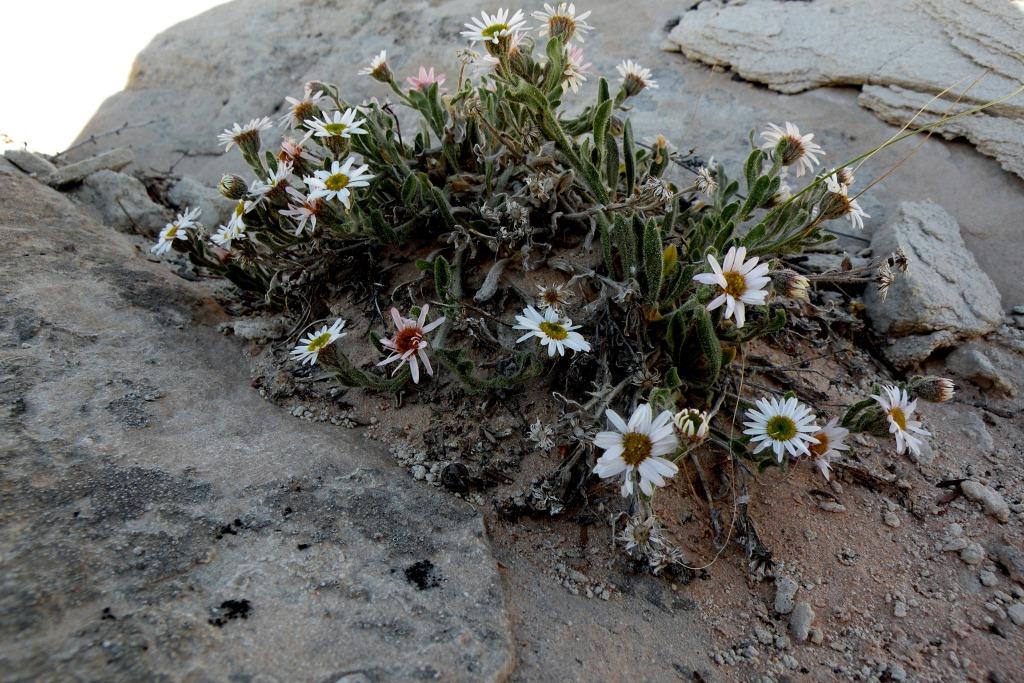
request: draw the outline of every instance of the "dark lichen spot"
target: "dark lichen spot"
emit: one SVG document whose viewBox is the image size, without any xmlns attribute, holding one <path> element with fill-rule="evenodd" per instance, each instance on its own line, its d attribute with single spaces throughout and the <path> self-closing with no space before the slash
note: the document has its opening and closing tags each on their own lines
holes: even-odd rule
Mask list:
<svg viewBox="0 0 1024 683">
<path fill-rule="evenodd" d="M 208 621 L 209 624 L 221 628 L 231 620 L 242 619 L 247 619 L 252 607 L 248 599 L 230 599 L 221 603 L 219 607 L 211 610 L 212 616 Z"/>
<path fill-rule="evenodd" d="M 425 590 L 439 585 L 442 577 L 436 567 L 428 560 L 421 560 L 411 565 L 404 570 L 406 579 L 420 590 Z"/>
</svg>

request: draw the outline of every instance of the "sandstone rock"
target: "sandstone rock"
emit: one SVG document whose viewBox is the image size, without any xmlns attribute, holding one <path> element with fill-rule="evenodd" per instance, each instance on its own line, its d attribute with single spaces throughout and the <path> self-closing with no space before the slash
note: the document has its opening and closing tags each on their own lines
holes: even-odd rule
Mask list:
<svg viewBox="0 0 1024 683">
<path fill-rule="evenodd" d="M 809 603 L 805 601 L 800 601 L 794 606 L 789 622 L 789 626 L 796 640 L 800 642 L 806 641 L 815 617 L 815 612 Z"/>
<path fill-rule="evenodd" d="M 283 316 L 275 315 L 274 316 L 242 317 L 223 323 L 218 327 L 222 333 L 232 334 L 246 340 L 262 342 L 282 336 L 287 330 L 287 321 Z"/>
<path fill-rule="evenodd" d="M 789 614 L 794 609 L 794 597 L 800 585 L 792 578 L 783 576 L 776 579 L 776 592 L 774 602 L 774 610 L 780 614 Z"/>
<path fill-rule="evenodd" d="M 169 190 L 167 194 L 167 201 L 179 211 L 183 211 L 189 207 L 201 209 L 200 222 L 212 231 L 219 225 L 227 223 L 234 207 L 234 203 L 222 196 L 214 189 L 190 177 L 186 176 L 177 181 Z"/>
<path fill-rule="evenodd" d="M 60 187 L 81 181 L 97 171 L 106 170 L 119 171 L 133 162 L 134 156 L 131 150 L 126 148 L 117 148 L 59 168 L 44 180 L 53 187 Z"/>
<path fill-rule="evenodd" d="M 1013 396 L 1018 392 L 1007 376 L 997 368 L 985 353 L 983 349 L 973 344 L 969 344 L 956 350 L 947 357 L 946 363 L 950 371 L 977 384 L 983 388 L 989 388 Z"/>
<path fill-rule="evenodd" d="M 40 178 L 45 178 L 57 170 L 57 167 L 48 159 L 41 155 L 27 150 L 15 149 L 5 151 L 4 157 L 24 172 Z"/>
<path fill-rule="evenodd" d="M 1006 611 L 1008 616 L 1015 625 L 1020 626 L 1024 626 L 1024 603 L 1020 603 L 1018 602 L 1008 607 Z"/>
<path fill-rule="evenodd" d="M 985 511 L 1001 522 L 1005 523 L 1009 520 L 1010 510 L 1004 498 L 997 491 L 974 480 L 963 480 L 960 485 L 961 490 L 968 499 L 980 503 Z"/>
<path fill-rule="evenodd" d="M 85 178 L 81 184 L 69 192 L 74 199 L 89 206 L 104 224 L 125 232 L 138 232 L 155 237 L 171 217 L 164 207 L 152 201 L 144 185 L 135 177 L 114 171 L 105 169 L 91 174 Z"/>
<path fill-rule="evenodd" d="M 891 287 L 885 300 L 881 299 L 874 288 L 868 288 L 865 294 L 867 312 L 876 330 L 884 335 L 909 338 L 910 342 L 899 343 L 890 359 L 901 368 L 907 368 L 925 359 L 935 348 L 952 344 L 959 340 L 991 332 L 1002 323 L 1003 311 L 999 294 L 991 280 L 980 268 L 962 240 L 958 223 L 939 206 L 931 202 L 903 202 L 894 220 L 875 231 L 871 243 L 874 255 L 886 255 L 900 247 L 910 258 L 910 272 L 897 280 Z M 916 349 L 916 353 L 907 353 L 907 348 Z"/>
<path fill-rule="evenodd" d="M 684 14 L 669 36 L 669 42 L 690 58 L 713 64 L 726 64 L 743 77 L 787 94 L 827 85 L 866 86 L 860 102 L 885 120 L 902 125 L 934 96 L 954 85 L 948 93 L 929 105 L 920 123 L 927 123 L 937 113 L 952 113 L 993 100 L 1013 92 L 1024 78 L 1024 63 L 1018 58 L 1024 47 L 1024 17 L 1012 3 L 977 0 L 862 0 L 852 4 L 843 0 L 817 0 L 812 3 L 779 3 L 772 0 L 751 0 L 741 3 L 704 2 Z M 1015 97 L 977 115 L 943 124 L 938 131 L 948 137 L 967 136 L 982 152 L 995 156 L 1006 169 L 1024 177 L 1023 97 Z M 974 81 L 987 70 L 985 78 Z"/>
<path fill-rule="evenodd" d="M 1024 551 L 1007 544 L 999 544 L 994 550 L 994 554 L 1002 567 L 1006 570 L 1011 579 L 1019 584 L 1024 585 Z"/>
<path fill-rule="evenodd" d="M 0 655 L 6 680 L 225 680 L 334 681 L 360 671 L 377 680 L 503 681 L 512 667 L 511 636 L 501 584 L 479 512 L 442 492 L 411 482 L 373 442 L 328 425 L 293 418 L 255 393 L 237 345 L 204 323 L 211 310 L 207 291 L 136 255 L 135 240 L 94 222 L 66 197 L 20 173 L 0 176 L 0 237 L 12 256 L 0 263 L 0 460 L 4 461 L 0 506 L 0 590 L 5 614 Z"/>
</svg>

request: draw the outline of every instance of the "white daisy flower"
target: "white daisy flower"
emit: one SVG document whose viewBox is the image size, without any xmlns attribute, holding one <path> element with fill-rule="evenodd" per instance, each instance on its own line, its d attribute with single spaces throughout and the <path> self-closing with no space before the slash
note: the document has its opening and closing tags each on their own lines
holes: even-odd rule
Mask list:
<svg viewBox="0 0 1024 683">
<path fill-rule="evenodd" d="M 227 225 L 220 225 L 218 229 L 210 238 L 212 242 L 223 249 L 230 250 L 233 242 L 246 240 L 248 238 L 245 232 L 246 226 L 242 223 L 236 223 L 232 221 Z"/>
<path fill-rule="evenodd" d="M 343 164 L 334 159 L 330 170 L 317 170 L 313 176 L 305 178 L 306 183 L 310 189 L 309 198 L 322 198 L 326 200 L 336 199 L 342 203 L 346 208 L 350 208 L 350 192 L 352 188 L 365 187 L 374 176 L 367 173 L 368 165 L 364 164 L 354 169 L 351 168 L 355 162 L 355 156 L 350 156 Z"/>
<path fill-rule="evenodd" d="M 353 108 L 349 108 L 345 112 L 335 111 L 330 115 L 325 114 L 322 119 L 313 118 L 305 121 L 306 125 L 316 137 L 334 137 L 349 138 L 354 134 L 364 134 L 368 131 L 361 127 L 365 123 L 365 119 L 356 119 L 358 112 Z"/>
<path fill-rule="evenodd" d="M 793 398 L 781 399 L 772 397 L 759 399 L 755 403 L 757 409 L 746 409 L 745 416 L 750 420 L 744 423 L 747 428 L 743 433 L 752 436 L 751 442 L 755 454 L 770 446 L 774 452 L 777 459 L 780 463 L 786 451 L 794 458 L 800 455 L 810 455 L 808 445 L 817 443 L 817 439 L 812 435 L 822 430 L 815 424 L 815 418 L 810 408 Z"/>
<path fill-rule="evenodd" d="M 745 321 L 745 305 L 764 305 L 768 292 L 766 286 L 771 279 L 766 275 L 770 266 L 766 263 L 758 265 L 758 259 L 753 257 L 745 261 L 746 247 L 731 247 L 727 253 L 721 267 L 713 254 L 709 253 L 707 257 L 712 269 L 711 273 L 697 274 L 693 279 L 703 284 L 721 287 L 722 293 L 707 305 L 707 310 L 711 311 L 726 303 L 725 318 L 734 317 L 737 328 L 743 328 Z"/>
<path fill-rule="evenodd" d="M 236 121 L 231 129 L 226 129 L 218 137 L 219 143 L 225 146 L 225 152 L 229 151 L 233 146 L 238 145 L 244 150 L 251 149 L 254 141 L 258 150 L 259 132 L 273 128 L 273 123 L 269 117 L 263 117 L 258 119 L 252 119 L 244 126 L 240 126 Z"/>
<path fill-rule="evenodd" d="M 289 197 L 289 205 L 287 209 L 280 210 L 279 213 L 296 221 L 297 225 L 294 235 L 300 235 L 308 222 L 310 226 L 309 233 L 315 232 L 317 217 L 322 205 L 322 199 L 318 198 L 308 197 L 294 188 L 289 187 L 285 189 Z"/>
<path fill-rule="evenodd" d="M 293 128 L 299 128 L 304 122 L 317 116 L 320 112 L 319 102 L 324 99 L 324 93 L 320 91 L 312 92 L 307 88 L 302 98 L 285 97 L 285 101 L 288 106 L 288 111 L 279 121 L 279 127 L 289 126 Z"/>
<path fill-rule="evenodd" d="M 855 181 L 854 170 L 849 167 L 841 167 L 843 168 L 836 169 L 832 176 L 836 179 L 839 184 L 849 187 L 853 185 Z"/>
<path fill-rule="evenodd" d="M 583 82 L 587 80 L 586 75 L 593 64 L 584 61 L 584 54 L 582 49 L 575 45 L 568 49 L 568 57 L 563 74 L 563 83 L 575 93 L 578 93 Z"/>
<path fill-rule="evenodd" d="M 553 308 L 547 308 L 543 315 L 530 305 L 524 309 L 523 314 L 516 316 L 517 323 L 513 329 L 528 331 L 515 342 L 520 343 L 532 337 L 538 337 L 542 346 L 548 346 L 548 356 L 553 357 L 557 351 L 560 356 L 564 356 L 566 348 L 575 351 L 589 352 L 591 348 L 590 344 L 576 331 L 580 326 L 573 326 L 570 319 L 563 317 Z"/>
<path fill-rule="evenodd" d="M 848 196 L 849 187 L 838 180 L 835 175 L 830 175 L 825 180 L 828 193 L 823 200 L 821 208 L 821 214 L 824 219 L 832 219 L 847 216 L 854 228 L 863 229 L 864 225 L 863 218 L 871 218 L 861 207 L 857 201 Z"/>
<path fill-rule="evenodd" d="M 655 89 L 659 87 L 656 81 L 650 77 L 652 71 L 631 60 L 625 60 L 619 64 L 616 68 L 620 76 L 620 81 L 629 96 L 635 96 L 645 88 Z"/>
<path fill-rule="evenodd" d="M 906 391 L 898 387 L 889 385 L 882 387 L 885 396 L 872 396 L 879 404 L 885 413 L 889 424 L 889 431 L 895 436 L 897 447 L 897 453 L 902 454 L 908 450 L 915 455 L 920 455 L 921 440 L 912 433 L 928 436 L 931 433 L 921 428 L 921 422 L 910 419 L 916 407 L 917 399 L 911 401 Z"/>
<path fill-rule="evenodd" d="M 348 333 L 342 331 L 346 323 L 343 319 L 339 318 L 330 326 L 324 325 L 318 330 L 303 338 L 290 353 L 293 359 L 297 360 L 302 364 L 315 364 L 318 360 L 319 353 L 325 348 Z"/>
<path fill-rule="evenodd" d="M 838 417 L 834 417 L 819 431 L 813 434 L 818 443 L 808 446 L 817 467 L 826 481 L 830 479 L 831 464 L 841 459 L 841 452 L 851 448 L 844 442 L 849 434 L 849 430 L 838 425 Z"/>
<path fill-rule="evenodd" d="M 706 411 L 691 408 L 685 409 L 675 414 L 673 421 L 678 432 L 681 436 L 692 444 L 698 444 L 706 439 L 710 428 L 709 421 L 709 417 Z"/>
<path fill-rule="evenodd" d="M 543 11 L 533 11 L 532 16 L 540 22 L 539 32 L 540 36 L 550 35 L 554 38 L 561 38 L 564 44 L 570 42 L 574 37 L 581 43 L 585 42 L 583 35 L 594 28 L 585 21 L 591 14 L 590 10 L 577 15 L 574 3 L 570 2 L 561 2 L 554 6 L 545 2 Z"/>
<path fill-rule="evenodd" d="M 595 436 L 593 444 L 605 451 L 597 461 L 593 471 L 601 478 L 623 476 L 623 483 L 620 491 L 623 498 L 632 495 L 638 477 L 640 491 L 646 496 L 652 496 L 655 488 L 667 485 L 665 479 L 674 476 L 679 469 L 672 461 L 664 457 L 675 453 L 679 445 L 672 419 L 672 415 L 667 409 L 654 418 L 650 404 L 642 404 L 633 413 L 627 422 L 613 410 L 607 409 L 606 415 L 614 431 L 602 431 Z"/>
<path fill-rule="evenodd" d="M 396 327 L 395 335 L 389 339 L 380 339 L 381 344 L 391 351 L 391 355 L 376 365 L 382 366 L 399 360 L 395 373 L 405 364 L 409 364 L 414 384 L 419 382 L 419 363 L 421 361 L 428 375 L 433 376 L 433 370 L 426 352 L 430 345 L 425 335 L 438 327 L 447 319 L 443 315 L 427 325 L 426 321 L 429 305 L 425 304 L 421 309 L 418 319 L 405 318 L 401 316 L 397 308 L 391 307 L 391 315 Z"/>
<path fill-rule="evenodd" d="M 263 196 L 278 188 L 291 176 L 293 169 L 293 165 L 289 162 L 279 162 L 275 171 L 268 177 L 264 180 L 257 179 L 251 185 L 249 189 L 250 194 L 258 196 Z"/>
<path fill-rule="evenodd" d="M 201 213 L 201 208 L 187 208 L 182 212 L 178 213 L 175 220 L 166 224 L 165 228 L 159 234 L 157 243 L 151 247 L 151 252 L 158 256 L 162 256 L 170 250 L 175 239 L 186 240 L 187 236 L 186 230 L 196 227 L 196 221 Z"/>
<path fill-rule="evenodd" d="M 814 134 L 801 135 L 798 127 L 789 122 L 785 122 L 785 130 L 772 123 L 768 123 L 768 129 L 762 132 L 761 136 L 765 141 L 761 149 L 767 151 L 774 151 L 781 140 L 787 141 L 782 151 L 783 156 L 781 163 L 785 166 L 796 164 L 795 175 L 801 178 L 805 173 L 811 173 L 819 162 L 817 156 L 825 156 L 825 152 L 818 144 L 813 142 Z"/>
<path fill-rule="evenodd" d="M 528 30 L 525 26 L 526 22 L 522 10 L 518 10 L 510 15 L 510 11 L 500 7 L 495 14 L 491 15 L 482 10 L 480 18 L 472 17 L 471 22 L 464 25 L 468 30 L 460 32 L 462 36 L 470 40 L 472 44 L 479 42 L 497 44 L 504 38 L 508 38 L 517 33 Z"/>
<path fill-rule="evenodd" d="M 368 66 L 358 71 L 359 75 L 368 75 L 381 82 L 389 82 L 393 77 L 392 73 L 387 63 L 387 54 L 386 50 L 382 50 L 379 54 L 372 58 Z"/>
</svg>

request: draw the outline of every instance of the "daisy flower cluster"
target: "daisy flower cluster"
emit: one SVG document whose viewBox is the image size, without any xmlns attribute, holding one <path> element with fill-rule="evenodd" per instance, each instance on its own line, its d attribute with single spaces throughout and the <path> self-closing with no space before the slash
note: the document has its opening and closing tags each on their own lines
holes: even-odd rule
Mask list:
<svg viewBox="0 0 1024 683">
<path fill-rule="evenodd" d="M 849 165 L 827 166 L 821 138 L 791 122 L 767 123 L 735 178 L 721 163 L 684 153 L 664 135 L 638 137 L 629 116 L 636 98 L 657 95 L 659 75 L 627 55 L 604 74 L 588 56 L 597 22 L 591 11 L 573 2 L 547 2 L 531 8 L 486 8 L 462 23 L 458 59 L 448 66 L 407 61 L 392 46 L 368 57 L 351 89 L 313 80 L 282 100 L 280 112 L 234 124 L 217 137 L 224 149 L 241 155 L 252 176 L 224 175 L 217 190 L 233 202 L 233 211 L 208 232 L 198 222 L 199 210 L 186 209 L 161 231 L 151 252 L 185 251 L 199 271 L 228 279 L 251 300 L 292 315 L 300 332 L 288 341 L 291 372 L 327 372 L 346 385 L 379 392 L 462 390 L 505 395 L 529 386 L 546 393 L 559 417 L 523 421 L 523 436 L 549 457 L 563 453 L 578 475 L 613 481 L 637 515 L 626 526 L 631 552 L 648 553 L 652 568 L 677 559 L 651 505 L 657 490 L 669 487 L 708 451 L 756 462 L 760 468 L 807 461 L 828 479 L 851 450 L 849 435 L 857 430 L 891 438 L 898 453 L 918 454 L 927 433 L 916 416 L 917 399 L 949 400 L 954 389 L 939 377 L 889 385 L 839 418 L 785 393 L 752 397 L 742 390 L 744 345 L 782 333 L 792 316 L 805 314 L 825 301 L 815 289 L 827 282 L 876 284 L 884 291 L 909 264 L 895 253 L 873 273 L 845 272 L 828 280 L 789 257 L 834 239 L 829 222 L 845 220 L 858 229 L 868 220 Z"/>
</svg>

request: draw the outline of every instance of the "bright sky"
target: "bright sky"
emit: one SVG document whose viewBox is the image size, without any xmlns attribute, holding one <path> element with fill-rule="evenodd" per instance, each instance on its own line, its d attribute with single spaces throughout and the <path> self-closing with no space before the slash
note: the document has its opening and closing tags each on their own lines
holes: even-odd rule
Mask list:
<svg viewBox="0 0 1024 683">
<path fill-rule="evenodd" d="M 135 55 L 145 47 L 156 34 L 169 27 L 219 4 L 225 0 L 175 0 L 171 2 L 142 2 L 138 0 L 49 0 L 45 2 L 30 0 L 26 2 L 5 2 L 0 10 L 0 20 L 4 27 L 0 48 L 0 150 L 27 144 L 31 150 L 54 154 L 69 145 L 104 99 L 124 87 Z"/>
</svg>

